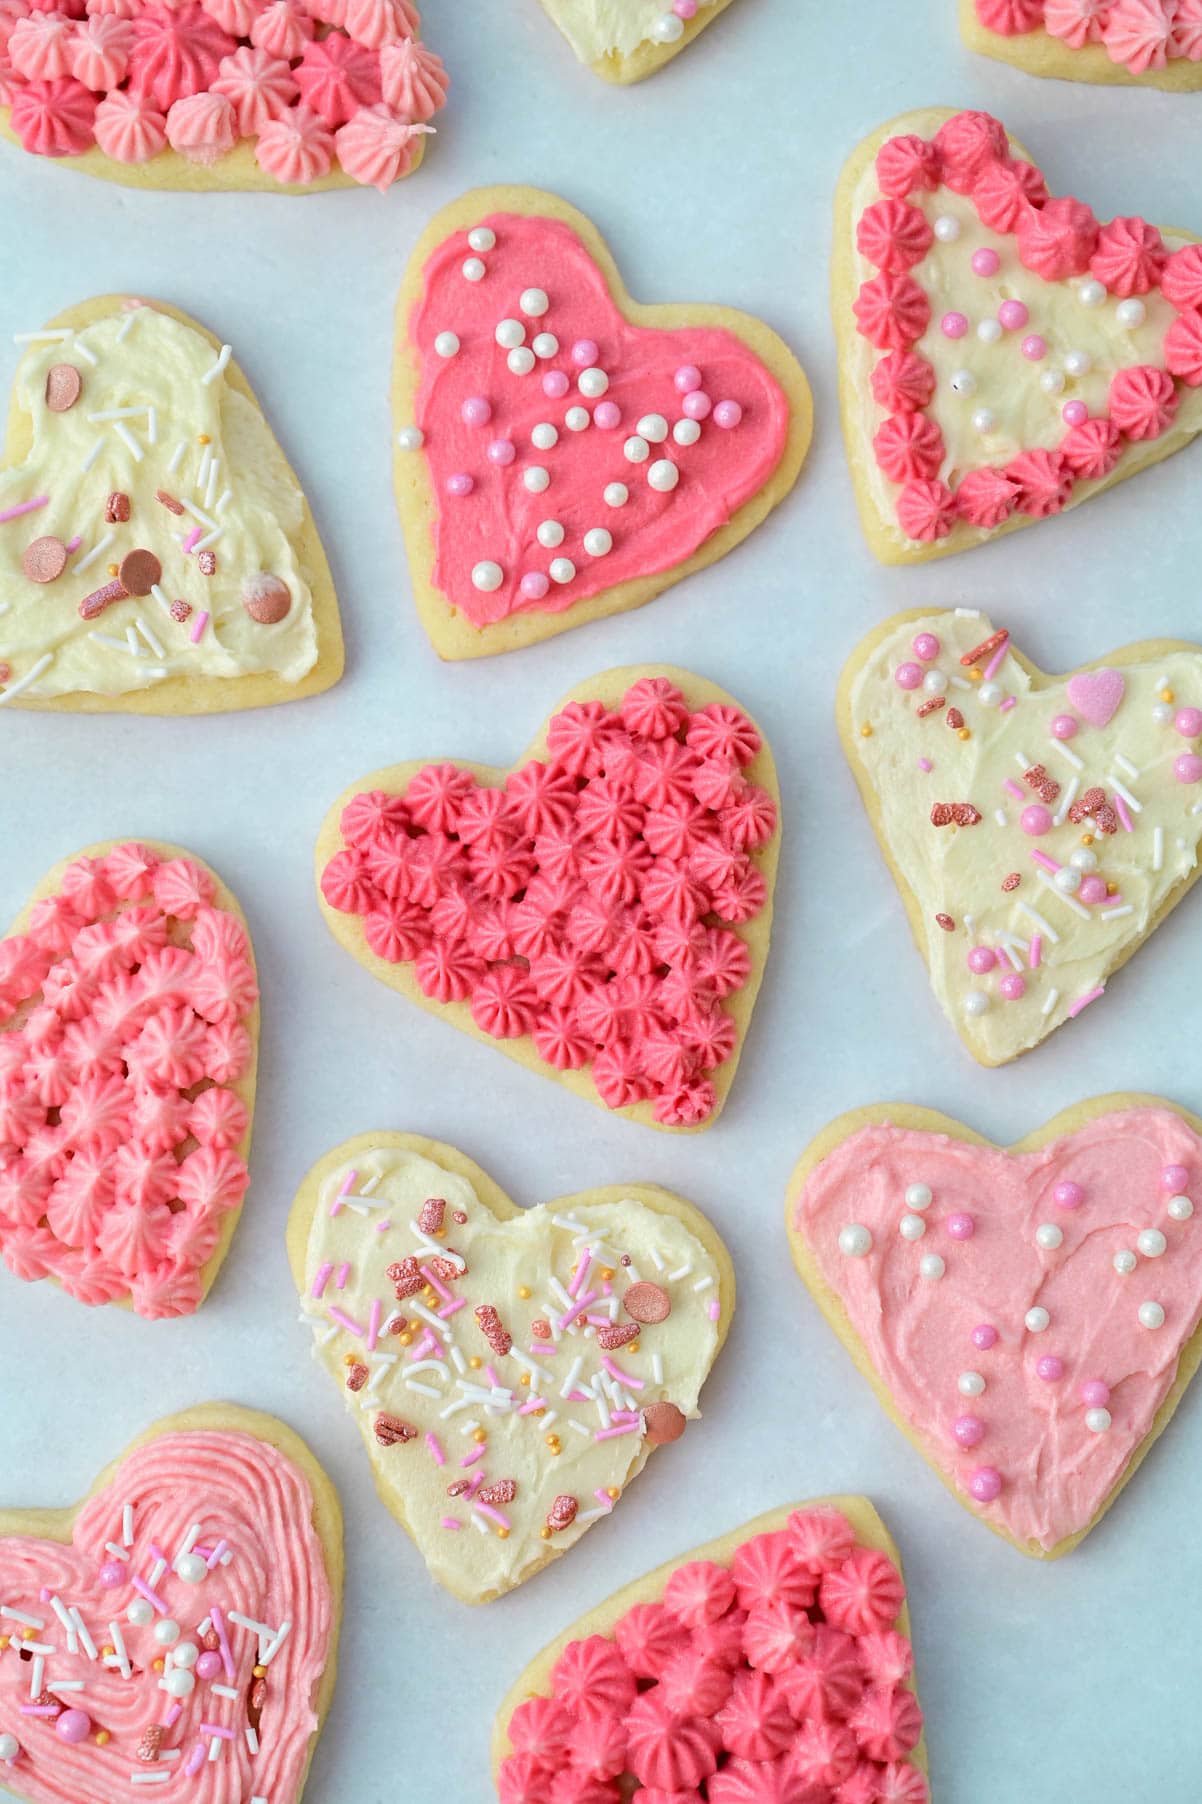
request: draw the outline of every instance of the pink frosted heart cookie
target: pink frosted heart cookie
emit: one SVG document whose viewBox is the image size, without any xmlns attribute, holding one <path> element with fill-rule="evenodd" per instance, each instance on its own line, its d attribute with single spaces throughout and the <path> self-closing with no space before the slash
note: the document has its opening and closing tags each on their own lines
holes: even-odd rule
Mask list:
<svg viewBox="0 0 1202 1804">
<path fill-rule="evenodd" d="M 1026 1554 L 1052 1559 L 1074 1548 L 1109 1507 L 1170 1419 L 1202 1357 L 1202 1238 L 1193 1214 L 1202 1181 L 1202 1121 L 1157 1098 L 1118 1094 L 1074 1106 L 1007 1151 L 935 1111 L 891 1104 L 856 1110 L 831 1124 L 806 1151 L 789 1184 L 787 1223 L 795 1263 L 820 1307 L 891 1416 L 961 1503 Z"/>
<path fill-rule="evenodd" d="M 74 1509 L 0 1511 L 0 1597 L 4 1598 L 0 1661 L 0 1777 L 7 1793 L 27 1804 L 99 1804 L 171 1784 L 199 1804 L 231 1804 L 234 1799 L 299 1804 L 313 1751 L 333 1693 L 342 1583 L 342 1521 L 334 1488 L 304 1443 L 278 1420 L 231 1404 L 207 1404 L 158 1422 L 100 1477 L 87 1499 Z"/>
<path fill-rule="evenodd" d="M 883 563 L 915 562 L 973 547 L 996 535 L 1058 514 L 1182 448 L 1202 429 L 1202 245 L 1186 232 L 1162 229 L 1135 215 L 1100 222 L 1085 201 L 1051 194 L 1042 174 L 997 120 L 984 113 L 926 109 L 894 119 L 859 146 L 845 167 L 837 195 L 833 290 L 844 434 L 864 532 Z"/>
<path fill-rule="evenodd" d="M 415 0 L 86 0 L 45 0 L 6 0 L 0 15 L 0 134 L 27 151 L 127 186 L 195 190 L 256 190 L 302 193 L 363 184 L 385 189 L 418 167 L 431 120 L 445 103 L 448 81 L 440 59 L 422 43 Z"/>
<path fill-rule="evenodd" d="M 109 842 L 89 848 L 50 871 L 0 947 L 0 1254 L 14 1275 L 29 1281 L 50 1277 L 85 1304 L 121 1302 L 149 1319 L 190 1314 L 202 1304 L 228 1251 L 247 1185 L 259 1021 L 257 980 L 249 936 L 237 901 L 210 869 L 186 853 L 161 843 Z"/>
<path fill-rule="evenodd" d="M 528 1665 L 498 1711 L 492 1741 L 493 1774 L 501 1804 L 608 1804 L 631 1795 L 654 1804 L 867 1804 L 928 1804 L 927 1764 L 906 1597 L 897 1550 L 873 1506 L 864 1497 L 838 1496 L 778 1509 L 645 1575 L 581 1617 Z"/>
<path fill-rule="evenodd" d="M 973 1056 L 985 1065 L 1001 1065 L 1089 1009 L 1084 1031 L 1093 1030 L 1105 984 L 1194 885 L 1202 826 L 1202 648 L 1166 639 L 1135 645 L 1065 679 L 1045 675 L 1015 648 L 1009 634 L 974 609 L 898 615 L 865 638 L 848 662 L 839 685 L 837 712 L 843 745 L 941 1005 Z"/>
<path fill-rule="evenodd" d="M 1087 82 L 1146 86 L 1182 92 L 1202 88 L 1202 0 L 959 0 L 961 32 L 968 47 L 1037 75 Z"/>
<path fill-rule="evenodd" d="M 763 323 L 724 307 L 643 306 L 630 299 L 606 246 L 591 221 L 554 196 L 526 187 L 474 190 L 436 216 L 417 245 L 400 291 L 393 384 L 396 489 L 419 614 L 441 657 L 473 657 L 516 648 L 593 618 L 637 607 L 739 543 L 793 487 L 809 444 L 812 410 L 806 377 L 785 345 Z"/>
<path fill-rule="evenodd" d="M 373 773 L 343 793 L 322 824 L 316 860 L 322 911 L 335 938 L 374 975 L 424 1008 L 594 1102 L 644 1123 L 677 1130 L 708 1126 L 720 1113 L 733 1080 L 767 956 L 779 838 L 779 801 L 772 757 L 754 724 L 725 692 L 692 674 L 657 665 L 606 672 L 570 692 L 511 770 L 461 763 L 402 764 Z"/>
</svg>

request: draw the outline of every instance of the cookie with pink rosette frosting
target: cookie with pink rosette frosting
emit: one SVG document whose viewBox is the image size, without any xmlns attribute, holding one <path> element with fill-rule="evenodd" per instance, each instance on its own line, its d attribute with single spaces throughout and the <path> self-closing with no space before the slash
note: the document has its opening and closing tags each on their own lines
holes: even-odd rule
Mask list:
<svg viewBox="0 0 1202 1804">
<path fill-rule="evenodd" d="M 1101 220 L 1084 198 L 1050 194 L 1042 172 L 997 120 L 984 113 L 931 108 L 895 119 L 862 143 L 846 164 L 839 186 L 833 289 L 844 435 L 861 521 L 872 551 L 884 563 L 911 563 L 956 552 L 1065 511 L 1186 446 L 1202 429 L 1202 371 L 1197 350 L 1202 248 L 1187 232 L 1162 229 L 1136 214 Z M 992 0 L 987 10 L 1001 42 L 1024 43 L 1037 32 L 1027 0 Z"/>
<path fill-rule="evenodd" d="M 1150 86 L 1180 92 L 1202 88 L 1202 7 L 1197 0 L 959 0 L 961 31 L 970 48 L 1039 76 L 1098 83 Z"/>
<path fill-rule="evenodd" d="M 476 765 L 410 763 L 377 772 L 348 788 L 326 817 L 317 844 L 317 878 L 323 916 L 338 942 L 384 983 L 465 1032 L 609 1110 L 673 1131 L 702 1128 L 717 1118 L 733 1080 L 766 959 L 779 840 L 778 801 L 772 757 L 754 723 L 728 695 L 690 673 L 652 666 L 607 672 L 571 692 L 511 771 Z"/>
<path fill-rule="evenodd" d="M 191 1312 L 203 1301 L 228 1250 L 246 1191 L 258 1026 L 257 987 L 251 942 L 237 902 L 215 874 L 184 851 L 154 842 L 111 842 L 88 848 L 46 875 L 0 948 L 0 1255 L 18 1276 L 55 1278 L 71 1295 L 93 1305 L 117 1300 L 150 1318 Z M 30 1257 L 28 1233 L 40 1235 L 36 1260 Z"/>
<path fill-rule="evenodd" d="M 573 1796 L 582 1772 L 653 1804 L 770 1804 L 926 1804 L 927 1790 L 921 1711 L 912 1681 L 908 1615 L 894 1547 L 878 1517 L 865 1499 L 840 1497 L 771 1513 L 624 1588 L 567 1630 L 526 1668 L 498 1712 L 493 1735 L 493 1774 L 501 1804 L 552 1804 Z M 878 1560 L 896 1577 L 896 1589 L 876 1586 L 889 1626 L 842 1631 L 827 1623 L 817 1595 L 799 1608 L 756 1602 L 746 1626 L 758 1625 L 745 1654 L 737 1645 L 733 1666 L 718 1666 L 707 1656 L 701 1641 L 739 1610 L 712 1613 L 733 1596 L 735 1570 L 760 1573 L 777 1563 L 778 1550 L 794 1541 L 794 1526 L 812 1561 L 830 1577 L 846 1567 L 873 1574 Z M 677 1650 L 639 1678 L 639 1694 L 622 1715 L 580 1693 L 581 1670 L 604 1672 L 598 1644 L 632 1650 L 656 1636 L 667 1615 L 677 1624 Z M 795 1618 L 791 1634 L 775 1634 L 772 1670 L 748 1657 L 769 1633 L 763 1612 L 777 1609 Z M 685 1599 L 682 1615 L 672 1615 L 672 1598 Z"/>
</svg>

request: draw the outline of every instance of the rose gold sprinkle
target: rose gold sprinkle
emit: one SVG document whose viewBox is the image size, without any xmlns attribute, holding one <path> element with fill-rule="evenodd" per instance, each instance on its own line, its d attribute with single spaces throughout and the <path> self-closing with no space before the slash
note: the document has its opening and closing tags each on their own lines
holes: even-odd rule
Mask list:
<svg viewBox="0 0 1202 1804">
<path fill-rule="evenodd" d="M 1001 884 L 1001 889 L 1005 892 L 1009 893 L 1016 889 L 1020 886 L 1022 880 L 1020 872 L 1010 872 L 1003 880 Z"/>
<path fill-rule="evenodd" d="M 129 496 L 122 491 L 113 491 L 107 498 L 104 510 L 104 521 L 109 524 L 127 523 L 131 515 L 131 505 Z"/>
<path fill-rule="evenodd" d="M 45 401 L 50 411 L 61 413 L 68 411 L 76 404 L 82 391 L 83 381 L 81 373 L 76 367 L 69 364 L 55 364 L 48 370 L 45 388 Z"/>
<path fill-rule="evenodd" d="M 22 565 L 24 573 L 29 580 L 39 584 L 47 584 L 57 580 L 65 567 L 68 555 L 65 545 L 56 536 L 43 536 L 32 541 L 23 554 Z"/>
<path fill-rule="evenodd" d="M 954 918 L 947 914 L 942 912 L 935 915 L 936 922 L 944 931 L 951 932 L 955 930 L 955 923 Z"/>
<path fill-rule="evenodd" d="M 987 660 L 992 653 L 1009 639 L 1008 629 L 1003 628 L 997 631 L 971 651 L 961 656 L 960 663 L 965 668 L 976 663 L 980 660 Z"/>
</svg>

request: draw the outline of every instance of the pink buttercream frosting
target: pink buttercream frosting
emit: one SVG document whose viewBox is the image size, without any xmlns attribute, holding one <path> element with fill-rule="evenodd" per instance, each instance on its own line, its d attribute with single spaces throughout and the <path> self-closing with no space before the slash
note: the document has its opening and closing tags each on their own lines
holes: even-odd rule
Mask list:
<svg viewBox="0 0 1202 1804">
<path fill-rule="evenodd" d="M 328 173 L 333 160 L 334 142 L 332 133 L 302 105 L 290 109 L 285 116 L 264 126 L 256 142 L 255 155 L 260 166 L 282 184 L 305 184 Z"/>
<path fill-rule="evenodd" d="M 231 151 L 238 138 L 237 114 L 232 102 L 219 92 L 210 89 L 178 100 L 170 108 L 167 115 L 167 136 L 172 148 L 193 162 L 203 165 L 212 165 Z"/>
<path fill-rule="evenodd" d="M 362 107 L 335 134 L 336 153 L 341 166 L 355 181 L 384 191 L 409 169 L 417 139 L 428 128 L 414 125 L 387 105 L 382 103 L 369 107 Z"/>
</svg>

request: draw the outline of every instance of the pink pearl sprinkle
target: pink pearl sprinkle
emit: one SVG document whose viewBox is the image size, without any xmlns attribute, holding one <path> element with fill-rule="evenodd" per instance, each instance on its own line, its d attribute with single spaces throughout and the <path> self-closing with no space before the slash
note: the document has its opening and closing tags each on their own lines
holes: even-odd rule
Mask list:
<svg viewBox="0 0 1202 1804">
<path fill-rule="evenodd" d="M 1020 819 L 1021 828 L 1028 836 L 1037 837 L 1047 833 L 1053 824 L 1053 818 L 1048 808 L 1041 804 L 1031 804 L 1023 810 Z"/>
<path fill-rule="evenodd" d="M 1184 784 L 1195 784 L 1202 780 L 1202 756 L 1192 753 L 1183 753 L 1174 761 L 1174 773 L 1178 782 Z"/>
<path fill-rule="evenodd" d="M 480 395 L 466 399 L 462 406 L 461 415 L 466 425 L 481 426 L 487 424 L 492 416 L 492 408 L 488 400 Z"/>
<path fill-rule="evenodd" d="M 475 486 L 473 477 L 467 473 L 456 473 L 447 478 L 446 487 L 448 493 L 457 497 L 464 497 L 471 494 Z"/>
<path fill-rule="evenodd" d="M 214 1651 L 206 1651 L 200 1655 L 196 1663 L 196 1673 L 201 1679 L 210 1680 L 218 1676 L 222 1669 L 223 1664 L 220 1654 Z"/>
<path fill-rule="evenodd" d="M 936 635 L 929 633 L 919 633 L 912 642 L 912 648 L 916 657 L 925 662 L 931 662 L 938 656 L 941 648 L 940 640 Z"/>
<path fill-rule="evenodd" d="M 1088 418 L 1088 407 L 1082 400 L 1071 400 L 1062 407 L 1062 419 L 1069 427 L 1074 427 L 1084 424 Z"/>
<path fill-rule="evenodd" d="M 99 1571 L 99 1583 L 106 1588 L 114 1588 L 122 1584 L 126 1576 L 126 1568 L 122 1562 L 114 1560 L 103 1564 Z"/>
<path fill-rule="evenodd" d="M 92 1728 L 91 1719 L 87 1713 L 77 1708 L 63 1710 L 55 1723 L 56 1732 L 63 1741 L 73 1744 L 79 1744 L 86 1740 Z"/>
<path fill-rule="evenodd" d="M 963 313 L 956 311 L 950 311 L 943 316 L 941 323 L 941 328 L 944 335 L 950 339 L 961 339 L 967 334 L 969 327 L 969 321 Z"/>
<path fill-rule="evenodd" d="M 923 674 L 919 665 L 913 662 L 904 662 L 894 671 L 896 685 L 904 690 L 914 690 L 922 684 Z"/>
<path fill-rule="evenodd" d="M 546 596 L 549 589 L 549 579 L 546 574 L 539 572 L 529 572 L 522 576 L 520 584 L 521 593 L 526 599 L 539 600 Z"/>
<path fill-rule="evenodd" d="M 1053 718 L 1050 724 L 1050 731 L 1053 737 L 1059 740 L 1070 740 L 1075 737 L 1079 729 L 1079 724 L 1075 717 L 1069 714 L 1059 714 Z"/>
<path fill-rule="evenodd" d="M 1002 977 L 998 986 L 999 992 L 1006 1001 L 1016 1001 L 1022 999 L 1026 993 L 1026 981 L 1022 974 L 1011 971 Z"/>
<path fill-rule="evenodd" d="M 972 1329 L 970 1337 L 974 1346 L 980 1351 L 988 1351 L 995 1346 L 999 1337 L 997 1329 L 991 1324 L 983 1323 Z"/>
<path fill-rule="evenodd" d="M 975 1220 L 972 1215 L 964 1212 L 957 1212 L 948 1217 L 946 1223 L 946 1230 L 951 1237 L 957 1240 L 966 1240 L 971 1238 L 975 1232 Z"/>
<path fill-rule="evenodd" d="M 1059 1207 L 1072 1210 L 1080 1207 L 1084 1200 L 1085 1194 L 1083 1187 L 1075 1181 L 1065 1180 L 1056 1184 L 1053 1191 L 1053 1199 Z"/>
<path fill-rule="evenodd" d="M 496 466 L 503 467 L 510 465 L 514 460 L 516 453 L 513 443 L 505 438 L 492 441 L 488 448 L 487 455 L 490 462 Z"/>
<path fill-rule="evenodd" d="M 1015 300 L 1007 300 L 1002 303 L 998 311 L 998 320 L 1006 330 L 1019 330 L 1027 324 L 1029 319 L 1029 310 L 1023 302 Z"/>
<path fill-rule="evenodd" d="M 1095 1379 L 1084 1382 L 1081 1388 L 1081 1399 L 1089 1408 L 1101 1408 L 1106 1406 L 1110 1399 L 1110 1387 L 1103 1381 Z"/>
<path fill-rule="evenodd" d="M 1107 886 L 1104 880 L 1097 876 L 1091 874 L 1083 879 L 1077 893 L 1079 899 L 1087 906 L 1094 906 L 1106 900 L 1108 893 Z"/>
<path fill-rule="evenodd" d="M 1192 707 L 1180 709 L 1175 717 L 1174 724 L 1176 731 L 1182 736 L 1188 738 L 1195 738 L 1202 735 L 1202 710 Z"/>
<path fill-rule="evenodd" d="M 1035 1368 L 1037 1376 L 1045 1382 L 1058 1382 L 1064 1377 L 1064 1364 L 1062 1359 L 1054 1355 L 1044 1355 L 1037 1360 Z"/>
<path fill-rule="evenodd" d="M 1043 337 L 1034 333 L 1023 340 L 1020 348 L 1023 356 L 1031 361 L 1040 361 L 1046 356 L 1047 350 L 1046 342 Z"/>
<path fill-rule="evenodd" d="M 574 344 L 571 351 L 572 362 L 578 367 L 583 368 L 595 365 L 599 357 L 599 347 L 595 341 L 587 339 L 581 339 Z"/>
<path fill-rule="evenodd" d="M 993 969 L 997 961 L 996 954 L 992 948 L 982 945 L 972 947 L 967 954 L 967 963 L 970 970 L 979 975 L 984 975 Z"/>
<path fill-rule="evenodd" d="M 713 416 L 715 424 L 724 429 L 731 429 L 739 425 L 743 416 L 743 410 L 740 404 L 731 400 L 723 400 L 713 409 Z"/>
<path fill-rule="evenodd" d="M 970 1478 L 968 1488 L 971 1495 L 977 1502 L 992 1502 L 1000 1495 L 1002 1488 L 1002 1479 L 1000 1473 L 993 1467 L 980 1467 L 975 1470 Z"/>
<path fill-rule="evenodd" d="M 706 419 L 712 410 L 712 400 L 704 390 L 699 389 L 685 394 L 682 403 L 682 411 L 689 419 L 700 421 Z"/>
<path fill-rule="evenodd" d="M 674 386 L 679 393 L 684 394 L 693 392 L 701 387 L 702 377 L 700 370 L 697 366 L 691 364 L 678 367 L 674 375 Z"/>
<path fill-rule="evenodd" d="M 613 430 L 621 423 L 621 411 L 617 404 L 612 401 L 606 400 L 599 403 L 594 409 L 593 419 L 596 426 L 602 430 Z"/>
<path fill-rule="evenodd" d="M 1187 1168 L 1180 1164 L 1171 1164 L 1163 1167 L 1160 1176 L 1161 1188 L 1171 1195 L 1181 1193 L 1189 1182 L 1189 1173 Z"/>
<path fill-rule="evenodd" d="M 958 1444 L 964 1448 L 971 1448 L 979 1444 L 984 1437 L 986 1431 L 984 1422 L 976 1415 L 966 1414 L 957 1418 L 953 1424 L 953 1435 Z"/>
<path fill-rule="evenodd" d="M 992 277 L 997 273 L 1000 267 L 1000 258 L 997 252 L 991 248 L 983 247 L 975 252 L 971 260 L 971 266 L 974 273 L 981 277 Z"/>
<path fill-rule="evenodd" d="M 569 379 L 565 372 L 553 370 L 545 373 L 542 379 L 542 386 L 544 394 L 549 398 L 556 399 L 562 398 L 568 391 L 569 385 Z"/>
</svg>

